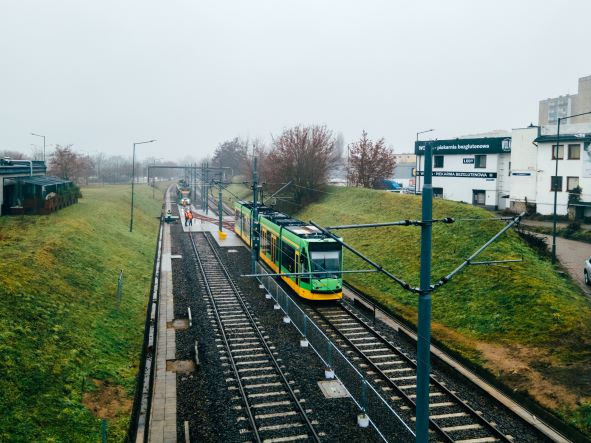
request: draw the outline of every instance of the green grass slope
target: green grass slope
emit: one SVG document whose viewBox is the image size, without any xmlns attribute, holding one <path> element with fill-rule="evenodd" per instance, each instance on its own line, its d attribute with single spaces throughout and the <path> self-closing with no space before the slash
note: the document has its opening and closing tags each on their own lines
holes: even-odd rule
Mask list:
<svg viewBox="0 0 591 443">
<path fill-rule="evenodd" d="M 130 186 L 109 186 L 83 189 L 83 197 L 78 204 L 48 216 L 0 217 L 0 417 L 0 441 L 58 441 L 95 442 L 100 440 L 100 416 L 108 419 L 109 441 L 122 441 L 127 427 L 140 351 L 158 227 L 162 190 L 152 199 L 152 190 L 142 185 L 136 187 L 134 230 L 129 232 Z M 120 308 L 116 309 L 115 294 L 119 269 L 124 271 L 123 296 Z"/>
<path fill-rule="evenodd" d="M 553 409 L 586 432 L 591 432 L 591 380 L 588 369 L 591 359 L 591 305 L 572 282 L 558 275 L 547 260 L 540 259 L 514 232 L 508 232 L 481 255 L 479 260 L 491 260 L 523 258 L 525 262 L 503 266 L 471 266 L 449 283 L 434 293 L 432 305 L 433 332 L 436 337 L 471 361 L 485 367 L 515 389 L 527 392 L 545 406 Z M 311 205 L 296 215 L 303 220 L 313 220 L 324 226 L 348 223 L 381 222 L 408 219 L 420 219 L 421 197 L 369 190 L 333 187 L 322 201 Z M 339 231 L 345 241 L 415 287 L 419 284 L 420 227 L 390 227 Z M 451 225 L 435 224 L 433 228 L 433 281 L 450 272 L 504 226 L 504 222 L 494 221 L 483 222 L 459 221 Z M 404 291 L 392 281 L 378 274 L 351 274 L 346 279 L 410 321 L 416 322 L 417 296 Z M 490 212 L 470 205 L 436 199 L 434 203 L 434 218 L 491 218 Z M 345 269 L 368 269 L 369 265 L 346 252 Z"/>
</svg>

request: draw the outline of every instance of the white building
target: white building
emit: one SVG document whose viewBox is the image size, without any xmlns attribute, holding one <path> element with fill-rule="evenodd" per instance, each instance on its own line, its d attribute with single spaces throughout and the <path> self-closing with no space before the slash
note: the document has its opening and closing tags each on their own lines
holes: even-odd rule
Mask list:
<svg viewBox="0 0 591 443">
<path fill-rule="evenodd" d="M 511 138 L 508 136 L 496 137 L 462 138 L 447 140 L 437 140 L 428 142 L 432 146 L 433 158 L 433 194 L 437 197 L 479 205 L 494 209 L 506 209 L 509 204 L 509 179 L 511 148 Z M 415 151 L 417 155 L 417 190 L 422 193 L 423 179 L 425 141 L 415 142 Z"/>
<path fill-rule="evenodd" d="M 544 215 L 554 214 L 554 182 L 557 187 L 557 197 L 556 212 L 560 215 L 567 215 L 569 195 L 577 186 L 582 187 L 581 202 L 577 204 L 579 216 L 591 216 L 591 154 L 589 147 L 591 140 L 591 124 L 581 124 L 561 125 L 561 133 L 557 151 L 556 126 L 531 127 L 513 130 L 513 136 L 511 160 L 512 164 L 511 179 L 511 209 L 517 212 L 524 210 L 526 201 L 537 212 Z"/>
<path fill-rule="evenodd" d="M 532 125 L 526 128 L 517 128 L 512 131 L 512 147 L 510 161 L 510 209 L 515 212 L 518 213 L 528 210 L 527 205 L 534 211 L 537 197 L 537 163 L 538 147 L 534 141 L 540 134 L 540 127 Z"/>
</svg>

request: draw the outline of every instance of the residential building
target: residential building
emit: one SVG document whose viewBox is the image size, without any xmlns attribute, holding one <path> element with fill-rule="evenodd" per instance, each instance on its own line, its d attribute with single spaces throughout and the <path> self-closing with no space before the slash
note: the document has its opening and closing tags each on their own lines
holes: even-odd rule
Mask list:
<svg viewBox="0 0 591 443">
<path fill-rule="evenodd" d="M 591 75 L 584 77 L 578 79 L 578 94 L 566 95 L 539 101 L 539 120 L 538 124 L 541 126 L 557 124 L 557 119 L 559 118 L 591 111 Z M 587 115 L 568 119 L 571 124 L 579 123 L 591 123 L 591 115 Z"/>
<path fill-rule="evenodd" d="M 552 125 L 540 127 L 534 126 L 513 130 L 511 161 L 510 208 L 517 213 L 527 209 L 545 215 L 554 214 L 554 187 L 557 189 L 556 213 L 560 215 L 569 214 L 569 195 L 577 186 L 582 187 L 581 202 L 572 207 L 578 216 L 591 216 L 591 151 L 589 147 L 591 140 L 591 124 L 580 123 L 561 125 L 560 139 L 557 146 L 556 126 Z"/>
</svg>

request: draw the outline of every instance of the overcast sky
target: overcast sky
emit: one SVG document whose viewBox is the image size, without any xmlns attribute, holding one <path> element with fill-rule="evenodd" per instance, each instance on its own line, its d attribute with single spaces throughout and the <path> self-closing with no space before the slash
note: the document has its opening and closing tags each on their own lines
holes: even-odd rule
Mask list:
<svg viewBox="0 0 591 443">
<path fill-rule="evenodd" d="M 358 137 L 364 128 L 372 138 L 383 137 L 398 153 L 411 150 L 417 131 L 434 128 L 433 137 L 445 138 L 498 129 L 509 129 L 537 123 L 539 99 L 577 92 L 577 78 L 591 74 L 591 0 L 556 1 L 489 1 L 257 0 L 224 1 L 78 0 L 0 0 L 0 149 L 14 149 L 29 153 L 32 144 L 41 142 L 29 132 L 47 135 L 47 144 L 73 144 L 78 151 L 131 155 L 132 142 L 156 138 L 157 143 L 137 147 L 140 158 L 153 156 L 176 160 L 189 155 L 199 158 L 211 153 L 220 142 L 236 136 L 267 139 L 287 127 L 301 123 L 325 124 L 336 133 L 342 132 L 347 143 Z"/>
</svg>

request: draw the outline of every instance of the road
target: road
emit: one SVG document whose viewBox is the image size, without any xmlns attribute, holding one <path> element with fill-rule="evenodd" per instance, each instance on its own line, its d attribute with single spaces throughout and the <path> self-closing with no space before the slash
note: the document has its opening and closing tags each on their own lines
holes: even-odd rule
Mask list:
<svg viewBox="0 0 591 443">
<path fill-rule="evenodd" d="M 591 244 L 557 237 L 556 240 L 557 258 L 565 269 L 578 284 L 586 295 L 591 297 L 591 286 L 585 285 L 583 278 L 584 261 L 591 256 Z M 533 233 L 537 235 L 545 238 L 550 250 L 552 246 L 552 236 L 537 233 Z"/>
</svg>

